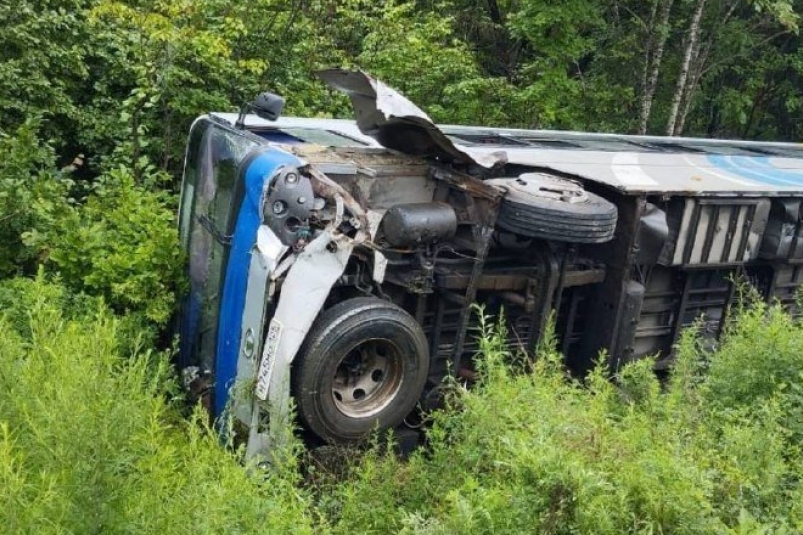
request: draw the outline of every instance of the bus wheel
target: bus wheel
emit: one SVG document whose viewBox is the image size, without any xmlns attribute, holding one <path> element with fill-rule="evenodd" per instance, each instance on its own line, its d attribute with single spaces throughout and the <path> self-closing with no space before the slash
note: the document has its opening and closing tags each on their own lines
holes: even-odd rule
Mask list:
<svg viewBox="0 0 803 535">
<path fill-rule="evenodd" d="M 394 304 L 375 298 L 356 298 L 344 301 L 323 312 L 310 331 L 296 361 L 293 373 L 293 388 L 299 417 L 309 429 L 323 439 L 332 443 L 356 442 L 366 438 L 374 431 L 388 429 L 399 425 L 419 400 L 428 374 L 429 356 L 426 338 L 420 326 L 410 314 Z"/>
<path fill-rule="evenodd" d="M 614 204 L 595 194 L 588 192 L 577 182 L 541 173 L 527 173 L 515 178 L 489 179 L 485 182 L 504 189 L 506 193 L 501 205 L 497 221 L 499 227 L 510 232 L 523 236 L 558 241 L 582 243 L 603 243 L 613 239 L 617 221 L 617 209 Z"/>
</svg>

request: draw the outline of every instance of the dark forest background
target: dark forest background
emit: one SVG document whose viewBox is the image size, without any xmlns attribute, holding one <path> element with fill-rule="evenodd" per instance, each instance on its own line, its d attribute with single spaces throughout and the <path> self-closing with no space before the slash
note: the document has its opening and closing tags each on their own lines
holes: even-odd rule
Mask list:
<svg viewBox="0 0 803 535">
<path fill-rule="evenodd" d="M 234 111 L 266 88 L 287 97 L 287 115 L 349 117 L 348 100 L 329 90 L 312 75 L 316 69 L 334 66 L 357 67 L 368 71 L 404 93 L 439 122 L 537 128 L 795 141 L 803 135 L 803 47 L 798 25 L 803 6 L 796 0 L 333 0 L 20 0 L 0 4 L 0 240 L 0 276 L 33 273 L 42 265 L 76 289 L 102 295 L 119 310 L 142 312 L 158 324 L 169 315 L 178 266 L 171 227 L 187 129 L 194 117 L 211 110 Z"/>
</svg>

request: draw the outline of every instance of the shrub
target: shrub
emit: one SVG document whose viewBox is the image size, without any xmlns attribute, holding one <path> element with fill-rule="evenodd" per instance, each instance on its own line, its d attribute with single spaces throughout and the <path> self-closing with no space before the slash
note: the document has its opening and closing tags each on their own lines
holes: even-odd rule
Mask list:
<svg viewBox="0 0 803 535">
<path fill-rule="evenodd" d="M 172 196 L 154 183 L 161 176 L 152 169 L 147 181 L 137 183 L 131 170 L 121 167 L 112 170 L 98 179 L 84 203 L 70 198 L 73 183 L 67 172 L 56 170 L 53 149 L 37 137 L 38 120 L 27 121 L 13 136 L 0 134 L 0 238 L 4 246 L 0 249 L 0 279 L 11 275 L 35 273 L 38 263 L 60 273 L 63 281 L 73 292 L 101 296 L 119 313 L 138 313 L 152 325 L 164 326 L 173 311 L 182 265 L 174 214 L 175 208 Z"/>
<path fill-rule="evenodd" d="M 38 135 L 39 120 L 29 120 L 17 129 L 13 135 L 5 134 L 0 130 L 0 244 L 0 278 L 33 270 L 37 261 L 43 258 L 44 251 L 35 247 L 28 247 L 23 241 L 23 234 L 48 230 L 58 223 L 71 208 L 68 201 L 70 188 L 72 184 L 67 175 L 56 170 L 54 150 L 46 143 L 41 141 Z"/>
<path fill-rule="evenodd" d="M 719 412 L 741 411 L 751 413 L 760 413 L 768 403 L 776 402 L 785 428 L 796 436 L 796 443 L 803 443 L 803 361 L 803 327 L 779 306 L 771 306 L 757 302 L 742 312 L 737 321 L 731 325 L 726 341 L 712 361 L 706 378 L 704 392 L 706 401 L 716 406 Z"/>
<path fill-rule="evenodd" d="M 156 325 L 164 325 L 172 314 L 181 277 L 182 259 L 179 246 L 172 199 L 169 194 L 136 182 L 130 169 L 119 167 L 99 178 L 96 185 L 84 204 L 73 207 L 60 221 L 46 232 L 28 236 L 30 243 L 47 250 L 50 265 L 73 291 L 102 296 L 113 309 L 121 313 L 137 313 Z"/>
<path fill-rule="evenodd" d="M 799 356 L 794 338 L 803 335 L 803 328 L 778 311 L 759 307 L 746 310 L 733 324 L 717 353 L 704 354 L 691 331 L 680 341 L 676 373 L 665 388 L 658 383 L 648 360 L 634 363 L 621 370 L 615 383 L 608 380 L 609 372 L 599 365 L 583 384 L 568 379 L 547 347 L 529 374 L 508 373 L 499 333 L 485 332 L 479 364 L 483 379 L 477 389 L 454 388 L 453 408 L 435 414 L 427 451 L 417 452 L 406 465 L 373 451 L 353 466 L 351 479 L 321 489 L 319 504 L 332 520 L 334 533 L 519 533 L 523 530 L 539 533 L 788 533 L 803 526 L 799 505 L 801 469 L 797 449 L 799 442 L 787 432 L 781 396 L 801 382 L 793 367 Z M 773 366 L 746 357 L 764 344 L 773 345 Z M 784 382 L 753 382 L 755 375 L 774 370 L 784 374 Z M 731 391 L 724 387 L 728 376 L 741 377 Z M 708 379 L 699 375 L 706 360 L 713 372 Z M 778 339 L 764 339 L 777 331 Z M 733 405 L 735 395 L 742 405 Z"/>
<path fill-rule="evenodd" d="M 468 390 L 456 382 L 448 385 L 447 408 L 432 415 L 427 447 L 400 462 L 381 441 L 330 475 L 322 466 L 308 470 L 308 486 L 301 486 L 294 456 L 265 479 L 257 479 L 239 464 L 239 452 L 224 449 L 198 413 L 184 421 L 173 399 L 175 388 L 165 355 L 145 350 L 143 343 L 121 343 L 120 321 L 111 315 L 99 298 L 73 295 L 42 277 L 33 281 L 15 280 L 0 287 L 0 382 L 0 520 L 8 532 L 209 533 L 303 532 L 334 533 L 593 533 L 597 534 L 694 533 L 750 534 L 799 533 L 803 528 L 803 467 L 793 411 L 803 385 L 794 367 L 803 326 L 778 310 L 760 305 L 745 309 L 732 321 L 718 350 L 706 353 L 691 331 L 680 338 L 674 375 L 662 386 L 645 360 L 620 369 L 614 382 L 601 364 L 581 383 L 565 375 L 553 347 L 542 347 L 539 359 L 511 371 L 501 332 L 486 322 L 478 360 L 481 382 Z M 774 383 L 759 375 L 777 371 Z"/>
<path fill-rule="evenodd" d="M 102 533 L 170 534 L 294 532 L 312 532 L 303 494 L 297 490 L 293 465 L 264 479 L 250 474 L 240 466 L 238 453 L 222 448 L 214 432 L 204 426 L 198 413 L 189 422 L 180 417 L 172 398 L 174 383 L 165 354 L 141 350 L 123 355 L 119 343 L 119 322 L 102 306 L 63 313 L 50 297 L 64 295 L 62 290 L 42 280 L 15 284 L 20 301 L 31 304 L 28 311 L 8 311 L 0 317 L 0 522 L 5 533 Z"/>
</svg>

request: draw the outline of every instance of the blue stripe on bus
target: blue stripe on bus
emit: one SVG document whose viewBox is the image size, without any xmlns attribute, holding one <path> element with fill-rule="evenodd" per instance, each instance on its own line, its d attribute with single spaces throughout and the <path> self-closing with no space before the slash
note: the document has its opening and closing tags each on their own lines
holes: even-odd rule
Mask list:
<svg viewBox="0 0 803 535">
<path fill-rule="evenodd" d="M 255 158 L 245 170 L 245 194 L 233 234 L 225 278 L 220 308 L 215 375 L 215 416 L 219 417 L 223 412 L 229 399 L 229 391 L 235 381 L 242 323 L 251 253 L 256 241 L 257 231 L 261 221 L 261 207 L 260 202 L 265 184 L 273 177 L 278 169 L 285 165 L 300 166 L 301 162 L 291 154 L 275 149 L 270 149 Z"/>
<path fill-rule="evenodd" d="M 803 170 L 784 169 L 773 166 L 768 157 L 711 155 L 707 158 L 714 166 L 733 175 L 755 181 L 764 184 L 780 187 L 803 186 Z"/>
</svg>

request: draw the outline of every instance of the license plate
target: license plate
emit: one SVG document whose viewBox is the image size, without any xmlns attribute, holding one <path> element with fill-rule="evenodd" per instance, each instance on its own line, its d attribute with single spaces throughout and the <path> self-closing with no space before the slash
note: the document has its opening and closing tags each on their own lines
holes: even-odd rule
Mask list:
<svg viewBox="0 0 803 535">
<path fill-rule="evenodd" d="M 270 323 L 266 338 L 264 350 L 257 377 L 256 394 L 259 399 L 265 401 L 267 397 L 275 360 L 276 354 L 283 328 L 282 324 L 274 319 Z"/>
</svg>

